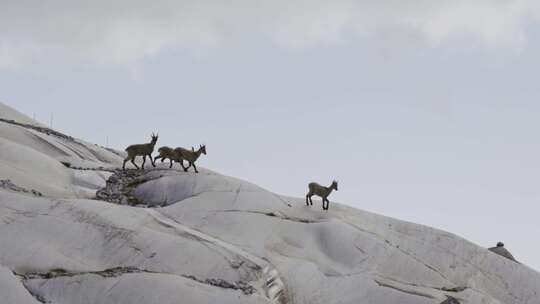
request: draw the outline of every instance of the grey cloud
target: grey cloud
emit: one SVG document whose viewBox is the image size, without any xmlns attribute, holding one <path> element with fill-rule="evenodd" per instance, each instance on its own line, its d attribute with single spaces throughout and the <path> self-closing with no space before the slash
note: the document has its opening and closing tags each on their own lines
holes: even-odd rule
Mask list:
<svg viewBox="0 0 540 304">
<path fill-rule="evenodd" d="M 392 0 L 370 0 L 358 1 L 346 0 L 324 1 L 283 0 L 271 1 L 238 0 L 224 1 L 93 1 L 89 2 L 69 1 L 4 1 L 0 2 L 0 69 L 15 69 L 36 61 L 45 61 L 51 57 L 70 58 L 107 64 L 130 64 L 148 56 L 152 56 L 167 48 L 181 48 L 196 52 L 212 50 L 224 45 L 233 45 L 243 38 L 258 35 L 281 47 L 288 48 L 308 48 L 323 45 L 343 44 L 368 37 L 377 37 L 381 32 L 387 40 L 389 35 L 402 36 L 405 31 L 412 34 L 404 36 L 432 46 L 439 46 L 448 43 L 459 43 L 466 47 L 470 40 L 489 48 L 522 48 L 527 44 L 526 24 L 539 21 L 540 5 L 534 0 L 506 1 L 497 0 L 455 1 L 418 0 L 414 1 Z"/>
</svg>

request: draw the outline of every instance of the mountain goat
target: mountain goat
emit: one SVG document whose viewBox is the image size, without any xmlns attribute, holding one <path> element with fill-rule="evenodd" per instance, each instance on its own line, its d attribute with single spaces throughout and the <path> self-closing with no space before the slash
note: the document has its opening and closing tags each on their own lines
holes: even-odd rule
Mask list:
<svg viewBox="0 0 540 304">
<path fill-rule="evenodd" d="M 330 186 L 328 187 L 323 186 L 317 183 L 313 182 L 308 185 L 309 190 L 306 196 L 306 205 L 313 205 L 312 200 L 312 195 L 316 195 L 322 198 L 323 210 L 328 210 L 329 206 L 329 201 L 327 198 L 333 190 L 338 190 L 338 182 L 334 180 Z M 326 201 L 326 205 L 325 207 L 325 203 Z"/>
<path fill-rule="evenodd" d="M 196 151 L 194 151 L 193 147 L 191 151 L 187 149 L 181 148 L 181 147 L 174 149 L 175 153 L 177 153 L 177 156 L 183 160 L 185 160 L 189 163 L 188 167 L 184 167 L 183 163 L 181 160 L 180 163 L 183 169 L 187 172 L 192 165 L 196 173 L 198 173 L 197 167 L 195 166 L 195 162 L 200 156 L 202 154 L 206 155 L 206 146 L 204 145 L 200 145 L 199 149 Z"/>
<path fill-rule="evenodd" d="M 153 167 L 156 167 L 151 155 L 153 152 L 156 143 L 158 139 L 158 135 L 153 133 L 152 132 L 151 138 L 151 142 L 144 144 L 138 144 L 129 146 L 124 150 L 127 152 L 128 156 L 124 159 L 123 164 L 123 170 L 125 170 L 125 164 L 129 159 L 138 170 L 139 168 L 134 161 L 137 156 L 143 156 L 143 162 L 141 166 L 143 170 L 147 155 L 149 157 Z"/>
<path fill-rule="evenodd" d="M 169 169 L 170 168 L 172 168 L 173 164 L 174 161 L 178 162 L 182 162 L 182 161 L 181 157 L 179 157 L 174 149 L 167 146 L 163 146 L 158 149 L 158 151 L 159 155 L 154 158 L 154 162 L 156 162 L 160 158 L 162 163 L 165 159 L 169 159 L 170 163 Z"/>
</svg>

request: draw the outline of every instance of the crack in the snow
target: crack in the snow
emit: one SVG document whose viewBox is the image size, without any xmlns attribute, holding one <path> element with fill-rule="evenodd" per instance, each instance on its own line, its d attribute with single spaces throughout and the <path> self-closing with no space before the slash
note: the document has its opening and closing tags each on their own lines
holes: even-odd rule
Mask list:
<svg viewBox="0 0 540 304">
<path fill-rule="evenodd" d="M 52 303 L 49 301 L 43 296 L 39 294 L 38 294 L 26 286 L 23 281 L 22 285 L 35 300 L 41 303 Z"/>
<path fill-rule="evenodd" d="M 408 282 L 406 282 L 393 278 L 382 276 L 384 275 L 377 274 L 377 278 L 378 277 L 382 279 L 395 282 L 400 284 L 407 285 L 413 287 L 418 287 L 432 289 L 447 292 L 458 293 L 463 291 L 470 288 L 469 287 L 465 286 L 446 287 L 444 285 L 443 287 L 429 286 Z"/>
<path fill-rule="evenodd" d="M 69 272 L 63 269 L 53 269 L 48 272 L 43 273 L 37 272 L 30 272 L 23 274 L 17 274 L 25 280 L 38 279 L 52 279 L 62 277 L 71 277 L 84 275 L 91 274 L 98 275 L 104 278 L 116 277 L 124 274 L 131 273 L 159 273 L 132 267 L 116 267 L 103 270 L 99 271 L 75 272 Z"/>
<path fill-rule="evenodd" d="M 47 299 L 41 295 L 40 295 L 36 293 L 25 285 L 24 278 L 24 276 L 16 273 L 15 271 L 11 271 L 13 275 L 19 279 L 21 284 L 26 291 L 37 301 L 41 303 L 50 303 L 50 301 L 47 301 Z"/>
<path fill-rule="evenodd" d="M 388 288 L 401 292 L 412 295 L 424 297 L 432 299 L 437 299 L 437 298 L 430 294 L 416 290 L 409 290 L 402 288 L 398 286 L 387 283 L 376 279 L 374 280 L 379 286 Z"/>
<path fill-rule="evenodd" d="M 76 272 L 69 272 L 63 269 L 54 269 L 45 273 L 32 272 L 21 274 L 13 273 L 18 277 L 22 278 L 23 283 L 28 280 L 40 279 L 43 280 L 49 280 L 58 278 L 73 277 L 87 275 L 97 275 L 103 278 L 116 278 L 125 274 L 140 273 L 171 275 L 179 276 L 183 278 L 193 280 L 203 284 L 226 289 L 231 289 L 240 291 L 246 295 L 250 295 L 256 293 L 257 291 L 254 287 L 247 283 L 242 281 L 237 281 L 232 283 L 219 278 L 209 278 L 201 279 L 193 275 L 158 272 L 134 267 L 116 267 L 98 271 Z M 25 286 L 32 296 L 37 299 L 42 303 L 49 303 L 44 297 L 32 291 Z"/>
<path fill-rule="evenodd" d="M 286 215 L 280 212 L 274 213 L 276 212 L 268 212 L 252 210 L 245 210 L 231 209 L 227 209 L 225 210 L 219 210 L 214 212 L 222 212 L 226 213 L 228 212 L 249 213 L 254 214 L 263 215 L 271 217 L 275 217 L 284 220 L 307 224 L 314 223 L 321 223 L 325 221 L 319 221 L 307 219 L 292 217 Z"/>
</svg>

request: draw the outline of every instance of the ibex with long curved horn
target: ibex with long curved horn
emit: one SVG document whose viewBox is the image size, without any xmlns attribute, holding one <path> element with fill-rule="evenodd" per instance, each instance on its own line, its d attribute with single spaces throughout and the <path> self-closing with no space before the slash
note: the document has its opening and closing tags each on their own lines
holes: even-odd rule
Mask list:
<svg viewBox="0 0 540 304">
<path fill-rule="evenodd" d="M 149 157 L 153 167 L 155 167 L 154 161 L 151 155 L 153 153 L 155 145 L 158 139 L 158 134 L 152 133 L 151 138 L 151 142 L 144 144 L 139 144 L 128 146 L 125 150 L 129 155 L 124 159 L 123 164 L 123 170 L 125 170 L 125 164 L 129 159 L 138 170 L 139 168 L 134 161 L 137 156 L 143 156 L 143 162 L 141 168 L 144 169 L 144 165 L 146 161 L 146 157 Z"/>
<path fill-rule="evenodd" d="M 330 186 L 328 187 L 323 186 L 317 183 L 313 182 L 308 185 L 309 190 L 306 196 L 306 205 L 313 205 L 311 197 L 314 195 L 320 196 L 322 198 L 323 210 L 328 210 L 329 206 L 329 201 L 327 198 L 333 190 L 338 190 L 338 182 L 334 180 Z M 326 201 L 326 205 L 325 207 L 325 203 Z M 308 202 L 309 199 L 309 204 Z"/>
</svg>

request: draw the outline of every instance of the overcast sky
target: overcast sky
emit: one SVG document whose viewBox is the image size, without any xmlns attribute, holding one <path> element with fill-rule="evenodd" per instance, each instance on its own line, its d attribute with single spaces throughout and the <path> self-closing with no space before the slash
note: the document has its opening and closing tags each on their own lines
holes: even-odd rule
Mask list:
<svg viewBox="0 0 540 304">
<path fill-rule="evenodd" d="M 341 189 L 330 198 L 362 209 L 447 230 L 487 248 L 502 240 L 518 259 L 540 270 L 540 245 L 538 241 L 540 205 L 540 112 L 538 76 L 540 53 L 540 2 L 536 0 L 466 0 L 266 1 L 242 0 L 218 1 L 93 1 L 83 7 L 79 1 L 0 1 L 0 100 L 47 124 L 54 113 L 54 127 L 69 134 L 104 145 L 108 136 L 110 145 L 121 150 L 130 144 L 146 142 L 152 131 L 161 133 L 158 145 L 187 146 L 207 143 L 209 154 L 201 159 L 199 165 L 250 181 L 278 193 L 303 197 L 309 180 L 327 184 L 338 178 Z"/>
</svg>

